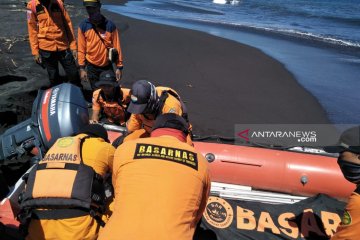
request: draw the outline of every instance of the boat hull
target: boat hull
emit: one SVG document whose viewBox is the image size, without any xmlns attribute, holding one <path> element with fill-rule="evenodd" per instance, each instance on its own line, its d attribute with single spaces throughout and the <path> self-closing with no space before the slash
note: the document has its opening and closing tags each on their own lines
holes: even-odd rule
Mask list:
<svg viewBox="0 0 360 240">
<path fill-rule="evenodd" d="M 208 158 L 215 158 L 210 163 L 210 168 L 212 181 L 239 185 L 250 186 L 254 189 L 279 192 L 303 196 L 312 196 L 321 193 L 343 200 L 347 199 L 356 186 L 344 179 L 335 157 L 326 156 L 306 153 L 302 153 L 280 150 L 275 150 L 262 148 L 212 143 L 195 142 L 195 148 Z"/>
</svg>

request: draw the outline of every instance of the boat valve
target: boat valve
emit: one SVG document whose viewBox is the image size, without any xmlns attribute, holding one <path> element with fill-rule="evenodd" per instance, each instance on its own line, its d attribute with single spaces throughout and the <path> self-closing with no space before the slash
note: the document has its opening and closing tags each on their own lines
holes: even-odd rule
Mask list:
<svg viewBox="0 0 360 240">
<path fill-rule="evenodd" d="M 205 156 L 206 160 L 210 163 L 214 161 L 215 159 L 215 155 L 212 153 L 207 153 Z"/>
<path fill-rule="evenodd" d="M 306 176 L 302 176 L 300 180 L 303 185 L 304 185 L 308 183 L 308 177 Z"/>
</svg>

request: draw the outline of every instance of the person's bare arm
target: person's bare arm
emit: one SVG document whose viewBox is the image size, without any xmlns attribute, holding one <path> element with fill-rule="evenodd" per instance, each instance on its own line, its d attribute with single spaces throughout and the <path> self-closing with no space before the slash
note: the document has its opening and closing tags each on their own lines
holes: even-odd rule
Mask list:
<svg viewBox="0 0 360 240">
<path fill-rule="evenodd" d="M 92 116 L 90 122 L 91 123 L 98 123 L 99 120 L 100 110 L 94 110 L 93 108 L 92 112 Z"/>
</svg>

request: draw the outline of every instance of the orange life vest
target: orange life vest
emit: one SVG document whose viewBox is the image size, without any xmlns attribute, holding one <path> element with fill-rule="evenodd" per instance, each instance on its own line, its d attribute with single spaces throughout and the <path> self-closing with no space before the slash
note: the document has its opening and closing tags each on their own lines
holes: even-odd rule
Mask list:
<svg viewBox="0 0 360 240">
<path fill-rule="evenodd" d="M 106 97 L 103 91 L 101 89 L 98 95 L 96 100 L 101 107 L 104 113 L 110 122 L 121 125 L 124 125 L 128 118 L 130 117 L 128 112 L 126 110 L 128 102 L 128 92 L 124 92 L 123 89 L 121 89 L 115 88 L 115 94 L 114 99 L 115 100 L 111 101 L 106 100 Z"/>
<path fill-rule="evenodd" d="M 25 191 L 21 196 L 21 210 L 27 212 L 28 219 L 30 212 L 30 217 L 40 219 L 62 219 L 90 215 L 96 218 L 96 212 L 101 212 L 104 206 L 105 196 L 104 186 L 102 177 L 94 171 L 92 167 L 84 164 L 81 155 L 82 144 L 88 136 L 84 136 L 66 137 L 58 139 L 55 143 L 49 150 L 40 162 L 36 164 L 27 177 L 27 183 Z"/>
</svg>

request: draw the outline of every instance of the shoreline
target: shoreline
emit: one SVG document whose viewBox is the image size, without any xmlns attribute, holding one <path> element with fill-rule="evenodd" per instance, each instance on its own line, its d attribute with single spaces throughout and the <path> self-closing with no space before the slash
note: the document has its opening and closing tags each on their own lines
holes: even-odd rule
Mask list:
<svg viewBox="0 0 360 240">
<path fill-rule="evenodd" d="M 360 108 L 356 103 L 360 101 L 360 97 L 357 94 L 356 89 L 360 88 L 360 83 L 357 78 L 360 73 L 358 48 L 330 43 L 306 38 L 291 36 L 273 31 L 267 31 L 228 24 L 224 24 L 213 22 L 204 22 L 196 20 L 197 18 L 182 19 L 181 17 L 171 18 L 172 14 L 171 12 L 169 19 L 165 13 L 155 14 L 158 10 L 162 9 L 161 2 L 159 7 L 154 6 L 154 14 L 147 14 L 143 8 L 148 4 L 137 1 L 129 1 L 128 7 L 120 7 L 113 5 L 106 6 L 107 9 L 116 13 L 123 13 L 129 17 L 158 24 L 198 31 L 222 38 L 234 41 L 238 43 L 253 47 L 260 50 L 283 64 L 287 70 L 293 74 L 300 86 L 310 93 L 325 112 L 327 117 L 332 124 L 359 124 Z"/>
<path fill-rule="evenodd" d="M 325 112 L 313 96 L 297 83 L 293 75 L 279 62 L 255 48 L 229 40 L 197 31 L 174 27 L 138 20 L 104 10 L 103 14 L 116 24 L 120 32 L 125 65 L 122 85 L 129 88 L 133 82 L 140 79 L 146 79 L 158 86 L 163 85 L 174 88 L 187 104 L 190 120 L 194 127 L 194 133 L 198 135 L 220 135 L 230 137 L 234 136 L 235 124 L 242 124 L 251 123 L 255 124 L 318 123 L 330 123 Z M 19 93 L 2 96 L 8 106 L 11 102 L 12 107 L 0 106 L 0 113 L 8 110 L 13 111 L 13 106 L 22 104 L 32 96 L 18 101 L 17 96 L 33 91 L 45 83 L 46 73 L 37 67 L 33 61 L 27 41 L 22 42 L 23 67 L 27 66 L 27 80 L 24 84 L 9 83 L 0 85 L 0 91 L 12 84 L 19 89 Z M 78 24 L 87 16 L 81 2 L 73 0 L 67 0 L 66 2 L 76 33 Z M 27 33 L 25 12 L 21 12 L 18 16 L 11 17 L 20 19 L 22 27 L 21 31 Z M 122 4 L 127 1 L 104 0 L 102 4 Z M 6 76 L 6 72 L 0 71 L 0 76 Z M 21 76 L 16 69 L 14 75 Z"/>
<path fill-rule="evenodd" d="M 141 69 L 134 67 L 138 64 L 144 65 L 144 61 L 133 61 L 127 64 L 126 57 L 135 55 L 137 60 L 144 56 L 139 51 L 149 52 L 156 55 L 156 50 L 144 49 L 144 38 L 151 40 L 151 44 L 147 45 L 159 49 L 165 49 L 166 55 L 177 55 L 174 64 L 161 62 L 162 57 L 158 57 L 157 61 L 171 68 L 176 64 L 178 69 L 172 76 L 170 71 L 160 70 L 164 73 L 157 73 L 148 68 L 146 73 L 155 79 L 148 79 L 156 84 L 166 84 L 176 89 L 187 103 L 190 119 L 194 125 L 195 133 L 223 135 L 233 137 L 235 124 L 256 123 L 260 124 L 271 123 L 329 123 L 327 116 L 317 100 L 299 84 L 293 75 L 287 70 L 283 64 L 256 48 L 227 39 L 214 36 L 203 32 L 149 22 L 128 17 L 107 11 L 105 15 L 112 19 L 116 19 L 128 26 L 121 36 L 125 58 L 125 79 L 130 82 L 135 81 L 137 76 L 142 77 L 145 73 L 141 74 Z M 137 70 L 130 76 L 126 75 L 128 66 Z M 103 1 L 103 4 L 116 4 L 118 1 Z M 167 79 L 166 72 L 171 76 L 175 79 Z M 184 64 L 178 59 L 185 59 L 188 63 Z M 141 29 L 146 29 L 146 32 L 136 33 Z M 136 48 L 134 41 L 143 48 Z M 176 46 L 181 46 L 181 52 L 177 51 Z M 191 68 L 190 73 L 185 73 L 187 68 Z M 261 99 L 252 99 L 254 94 Z M 157 40 L 165 44 L 156 44 Z M 205 66 L 217 66 L 209 69 Z M 183 79 L 187 79 L 186 83 L 182 83 Z M 205 113 L 205 117 L 201 115 L 201 111 Z M 128 38 L 133 40 L 128 44 Z M 274 85 L 269 83 L 274 80 Z"/>
</svg>

